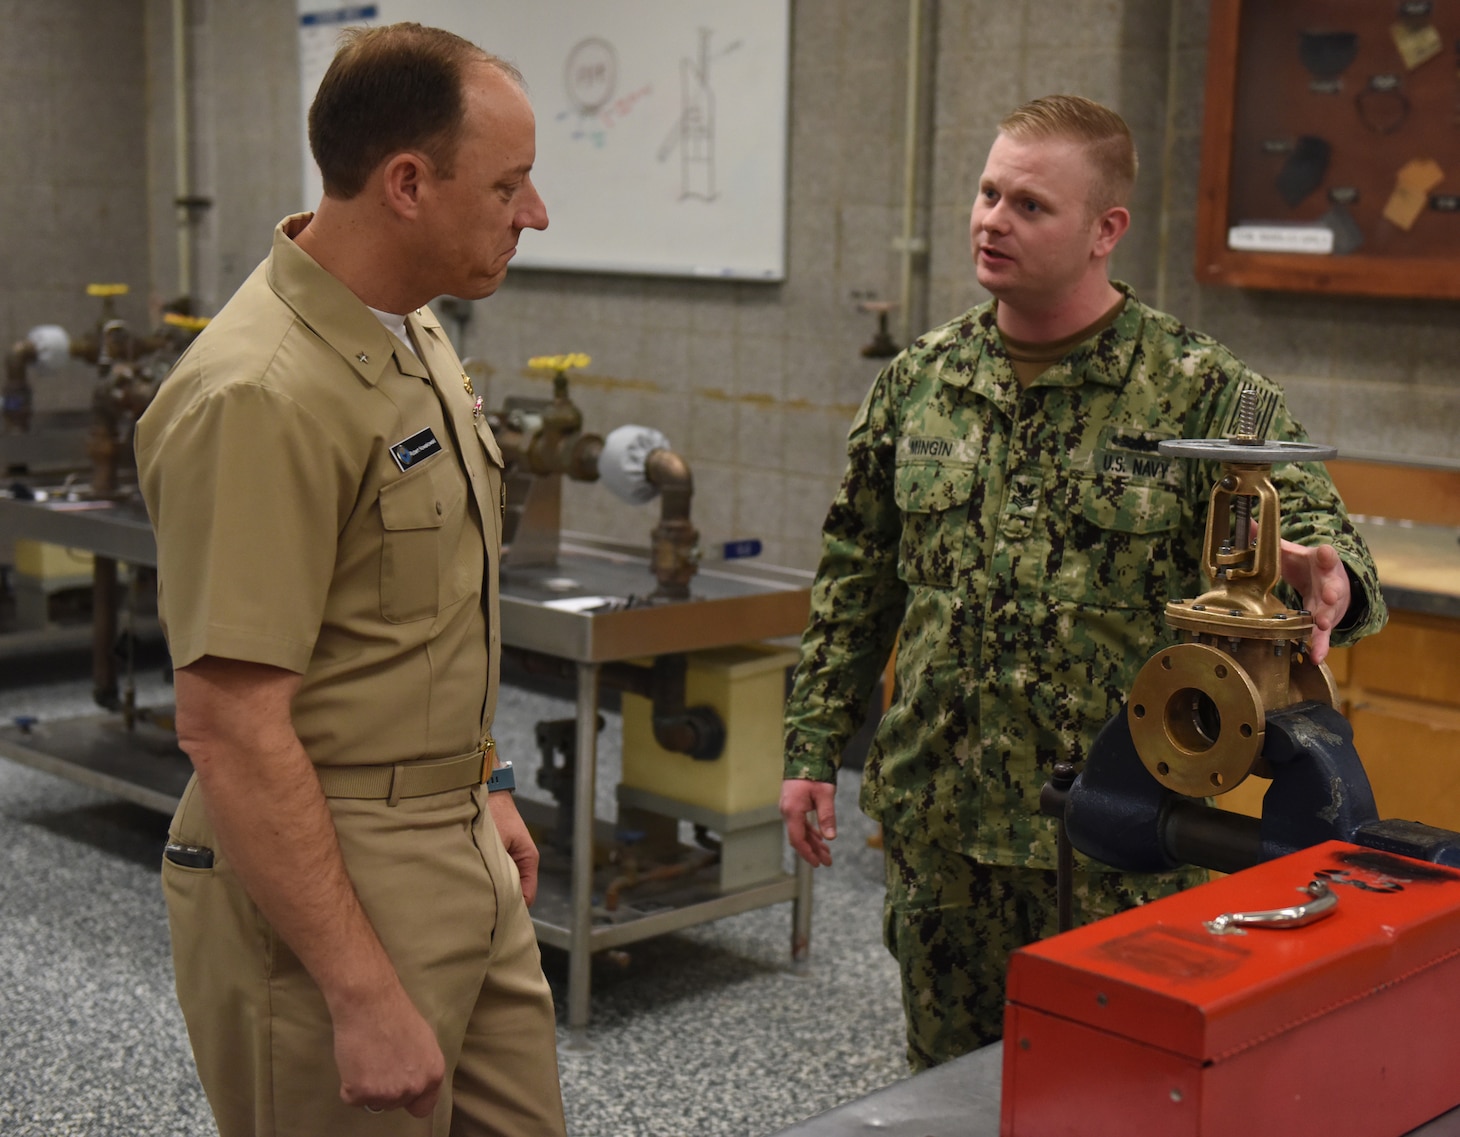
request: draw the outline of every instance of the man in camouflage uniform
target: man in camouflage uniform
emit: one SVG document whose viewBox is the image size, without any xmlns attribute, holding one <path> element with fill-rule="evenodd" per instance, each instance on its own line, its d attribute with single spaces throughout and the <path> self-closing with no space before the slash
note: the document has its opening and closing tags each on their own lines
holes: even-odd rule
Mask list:
<svg viewBox="0 0 1460 1137">
<path fill-rule="evenodd" d="M 1141 665 L 1173 636 L 1162 621 L 1165 601 L 1202 592 L 1200 562 L 1214 467 L 1161 457 L 1158 441 L 1232 434 L 1243 385 L 1258 389 L 1260 425 L 1267 438 L 1304 439 L 1279 390 L 1216 343 L 1142 303 L 1107 275 L 1107 259 L 1128 226 L 1136 153 L 1120 116 L 1085 99 L 1053 95 L 1009 115 L 990 152 L 972 215 L 971 236 L 979 281 L 996 299 L 919 338 L 879 375 L 851 426 L 846 477 L 825 523 L 823 553 L 788 714 L 782 810 L 793 847 L 812 864 L 830 864 L 836 763 L 896 642 L 895 694 L 867 757 L 860 805 L 883 826 L 886 854 L 885 940 L 901 965 L 911 1067 L 922 1070 L 999 1038 L 1008 952 L 1055 931 L 1055 822 L 1039 814 L 1038 795 L 1057 761 L 1083 761 L 1101 726 L 1119 710 Z M 1283 511 L 1283 575 L 1315 617 L 1312 658 L 1380 628 L 1386 616 L 1372 561 L 1321 464 L 1276 466 Z M 1205 874 L 1122 875 L 1080 859 L 1075 880 L 1076 918 L 1086 922 L 1170 892 Z"/>
</svg>

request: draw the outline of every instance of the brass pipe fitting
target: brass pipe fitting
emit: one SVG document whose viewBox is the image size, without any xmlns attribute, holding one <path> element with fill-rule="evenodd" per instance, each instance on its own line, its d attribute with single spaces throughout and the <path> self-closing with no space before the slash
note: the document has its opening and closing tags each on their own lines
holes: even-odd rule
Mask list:
<svg viewBox="0 0 1460 1137">
<path fill-rule="evenodd" d="M 1172 600 L 1165 607 L 1166 624 L 1186 635 L 1186 642 L 1160 651 L 1143 666 L 1131 688 L 1128 711 L 1132 739 L 1143 764 L 1158 782 L 1177 793 L 1199 797 L 1227 793 L 1253 773 L 1264 774 L 1262 755 L 1267 713 L 1310 699 L 1337 706 L 1337 687 L 1326 665 L 1313 664 L 1305 647 L 1314 623 L 1308 611 L 1291 609 L 1273 593 L 1281 581 L 1280 500 L 1269 474 L 1275 462 L 1324 460 L 1336 456 L 1336 449 L 1309 444 L 1265 441 L 1253 434 L 1255 391 L 1243 391 L 1239 433 L 1227 438 L 1160 442 L 1162 454 L 1221 461 L 1223 474 L 1212 489 L 1202 560 L 1213 587 L 1196 598 Z"/>
<path fill-rule="evenodd" d="M 697 570 L 699 534 L 689 519 L 694 486 L 692 474 L 685 458 L 670 450 L 661 448 L 650 452 L 645 462 L 645 478 L 661 491 L 661 520 L 651 533 L 651 562 L 658 587 L 654 595 L 670 599 L 688 599 L 689 583 Z"/>
</svg>

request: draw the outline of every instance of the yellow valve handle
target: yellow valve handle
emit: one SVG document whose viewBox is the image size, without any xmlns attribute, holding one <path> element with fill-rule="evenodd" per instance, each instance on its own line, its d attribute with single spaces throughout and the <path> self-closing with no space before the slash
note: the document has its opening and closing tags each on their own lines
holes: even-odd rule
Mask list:
<svg viewBox="0 0 1460 1137">
<path fill-rule="evenodd" d="M 590 356 L 584 353 L 568 353 L 570 354 L 537 356 L 529 359 L 528 364 L 529 368 L 559 371 L 586 368 L 591 362 Z"/>
<path fill-rule="evenodd" d="M 163 323 L 167 325 L 190 331 L 200 331 L 210 323 L 211 317 L 192 316 L 175 313 L 166 313 L 163 317 Z"/>
<path fill-rule="evenodd" d="M 129 294 L 129 286 L 122 283 L 91 283 L 86 286 L 87 295 L 102 298 Z"/>
</svg>

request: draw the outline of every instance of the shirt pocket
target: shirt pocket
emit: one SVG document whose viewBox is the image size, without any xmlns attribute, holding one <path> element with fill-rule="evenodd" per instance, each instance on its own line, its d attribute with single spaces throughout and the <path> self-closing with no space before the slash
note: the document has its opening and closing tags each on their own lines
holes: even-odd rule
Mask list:
<svg viewBox="0 0 1460 1137">
<path fill-rule="evenodd" d="M 897 463 L 894 476 L 894 497 L 902 516 L 898 564 L 899 578 L 906 583 L 951 588 L 956 580 L 968 529 L 975 476 L 974 465 L 921 460 L 910 460 Z"/>
<path fill-rule="evenodd" d="M 1179 495 L 1169 487 L 1143 480 L 1079 474 L 1072 476 L 1068 492 L 1063 553 L 1051 591 L 1054 598 L 1092 607 L 1160 610 L 1172 596 L 1174 543 L 1183 517 Z"/>
<path fill-rule="evenodd" d="M 380 584 L 382 618 L 394 624 L 436 617 L 440 609 L 442 529 L 447 511 L 446 496 L 431 478 L 431 466 L 427 466 L 382 488 L 378 497 L 383 531 Z"/>
</svg>

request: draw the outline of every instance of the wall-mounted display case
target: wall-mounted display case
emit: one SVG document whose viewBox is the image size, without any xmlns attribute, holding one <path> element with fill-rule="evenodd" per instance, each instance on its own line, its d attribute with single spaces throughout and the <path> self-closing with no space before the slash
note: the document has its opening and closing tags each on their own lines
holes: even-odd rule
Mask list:
<svg viewBox="0 0 1460 1137">
<path fill-rule="evenodd" d="M 1196 275 L 1200 281 L 1254 288 L 1407 297 L 1460 298 L 1460 0 L 1212 0 L 1198 221 Z"/>
</svg>

